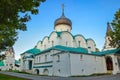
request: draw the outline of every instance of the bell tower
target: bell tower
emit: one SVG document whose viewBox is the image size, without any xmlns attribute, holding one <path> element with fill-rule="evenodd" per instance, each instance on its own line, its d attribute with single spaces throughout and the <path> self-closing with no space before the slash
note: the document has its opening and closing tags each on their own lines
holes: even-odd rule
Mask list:
<svg viewBox="0 0 120 80">
<path fill-rule="evenodd" d="M 115 49 L 109 45 L 110 43 L 110 41 L 111 37 L 107 34 L 111 31 L 112 31 L 110 23 L 108 21 L 107 26 L 106 34 L 105 38 L 105 42 L 104 46 L 103 51 L 106 50 Z"/>
</svg>

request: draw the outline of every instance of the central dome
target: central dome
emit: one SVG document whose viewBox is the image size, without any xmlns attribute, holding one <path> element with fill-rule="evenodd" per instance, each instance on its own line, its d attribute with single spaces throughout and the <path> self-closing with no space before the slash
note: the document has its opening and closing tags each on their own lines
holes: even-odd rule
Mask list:
<svg viewBox="0 0 120 80">
<path fill-rule="evenodd" d="M 59 18 L 55 20 L 54 25 L 54 29 L 59 32 L 64 31 L 69 31 L 69 33 L 72 29 L 72 24 L 71 20 L 65 17 L 64 12 L 64 3 L 62 6 L 62 16 Z"/>
<path fill-rule="evenodd" d="M 65 24 L 71 26 L 72 24 L 71 20 L 65 17 L 64 14 L 64 12 L 61 17 L 55 20 L 54 26 L 56 26 L 60 24 Z"/>
</svg>

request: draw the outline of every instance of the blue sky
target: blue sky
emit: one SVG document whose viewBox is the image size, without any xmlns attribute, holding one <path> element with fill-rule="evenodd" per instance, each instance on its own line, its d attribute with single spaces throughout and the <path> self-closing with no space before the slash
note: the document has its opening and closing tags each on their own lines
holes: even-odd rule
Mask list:
<svg viewBox="0 0 120 80">
<path fill-rule="evenodd" d="M 42 5 L 39 8 L 39 14 L 37 15 L 33 15 L 31 16 L 32 20 L 27 23 L 27 31 L 23 32 L 24 31 L 19 31 L 19 33 L 18 37 L 19 37 L 14 46 L 15 54 L 16 54 L 16 58 L 17 60 L 20 56 L 20 54 L 27 50 L 32 48 L 36 45 L 38 41 L 42 40 L 44 37 L 45 36 L 49 36 L 49 35 L 53 30 L 54 32 L 54 21 L 61 16 L 62 9 L 61 8 L 61 4 L 64 3 L 65 7 L 65 16 L 71 20 L 72 22 L 72 29 L 71 33 L 74 35 L 78 34 L 82 34 L 85 38 L 92 38 L 96 43 L 97 48 L 102 49 L 104 45 L 105 39 L 104 39 L 106 31 L 107 24 L 108 20 L 110 23 L 113 19 L 116 12 L 120 7 L 120 0 L 46 0 L 46 2 L 40 4 Z"/>
</svg>

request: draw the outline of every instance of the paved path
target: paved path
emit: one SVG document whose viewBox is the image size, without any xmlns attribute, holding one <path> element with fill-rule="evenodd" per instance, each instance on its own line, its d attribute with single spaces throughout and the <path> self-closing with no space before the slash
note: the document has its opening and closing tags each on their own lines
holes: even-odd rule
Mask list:
<svg viewBox="0 0 120 80">
<path fill-rule="evenodd" d="M 19 73 L 9 72 L 0 72 L 0 73 L 9 75 L 14 76 L 25 78 L 26 78 L 34 80 L 120 80 L 120 74 L 115 75 L 111 75 L 97 76 L 83 77 L 57 77 L 43 76 L 34 75 L 26 74 Z"/>
</svg>

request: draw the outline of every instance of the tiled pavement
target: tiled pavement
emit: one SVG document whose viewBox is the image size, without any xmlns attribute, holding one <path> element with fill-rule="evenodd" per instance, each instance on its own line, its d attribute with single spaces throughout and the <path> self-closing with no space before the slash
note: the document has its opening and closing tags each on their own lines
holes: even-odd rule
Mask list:
<svg viewBox="0 0 120 80">
<path fill-rule="evenodd" d="M 83 77 L 57 77 L 43 76 L 34 75 L 26 74 L 19 73 L 9 72 L 0 72 L 0 73 L 9 75 L 14 76 L 25 78 L 26 78 L 34 80 L 120 80 L 120 74 L 115 75 L 111 75 L 97 76 Z"/>
</svg>

